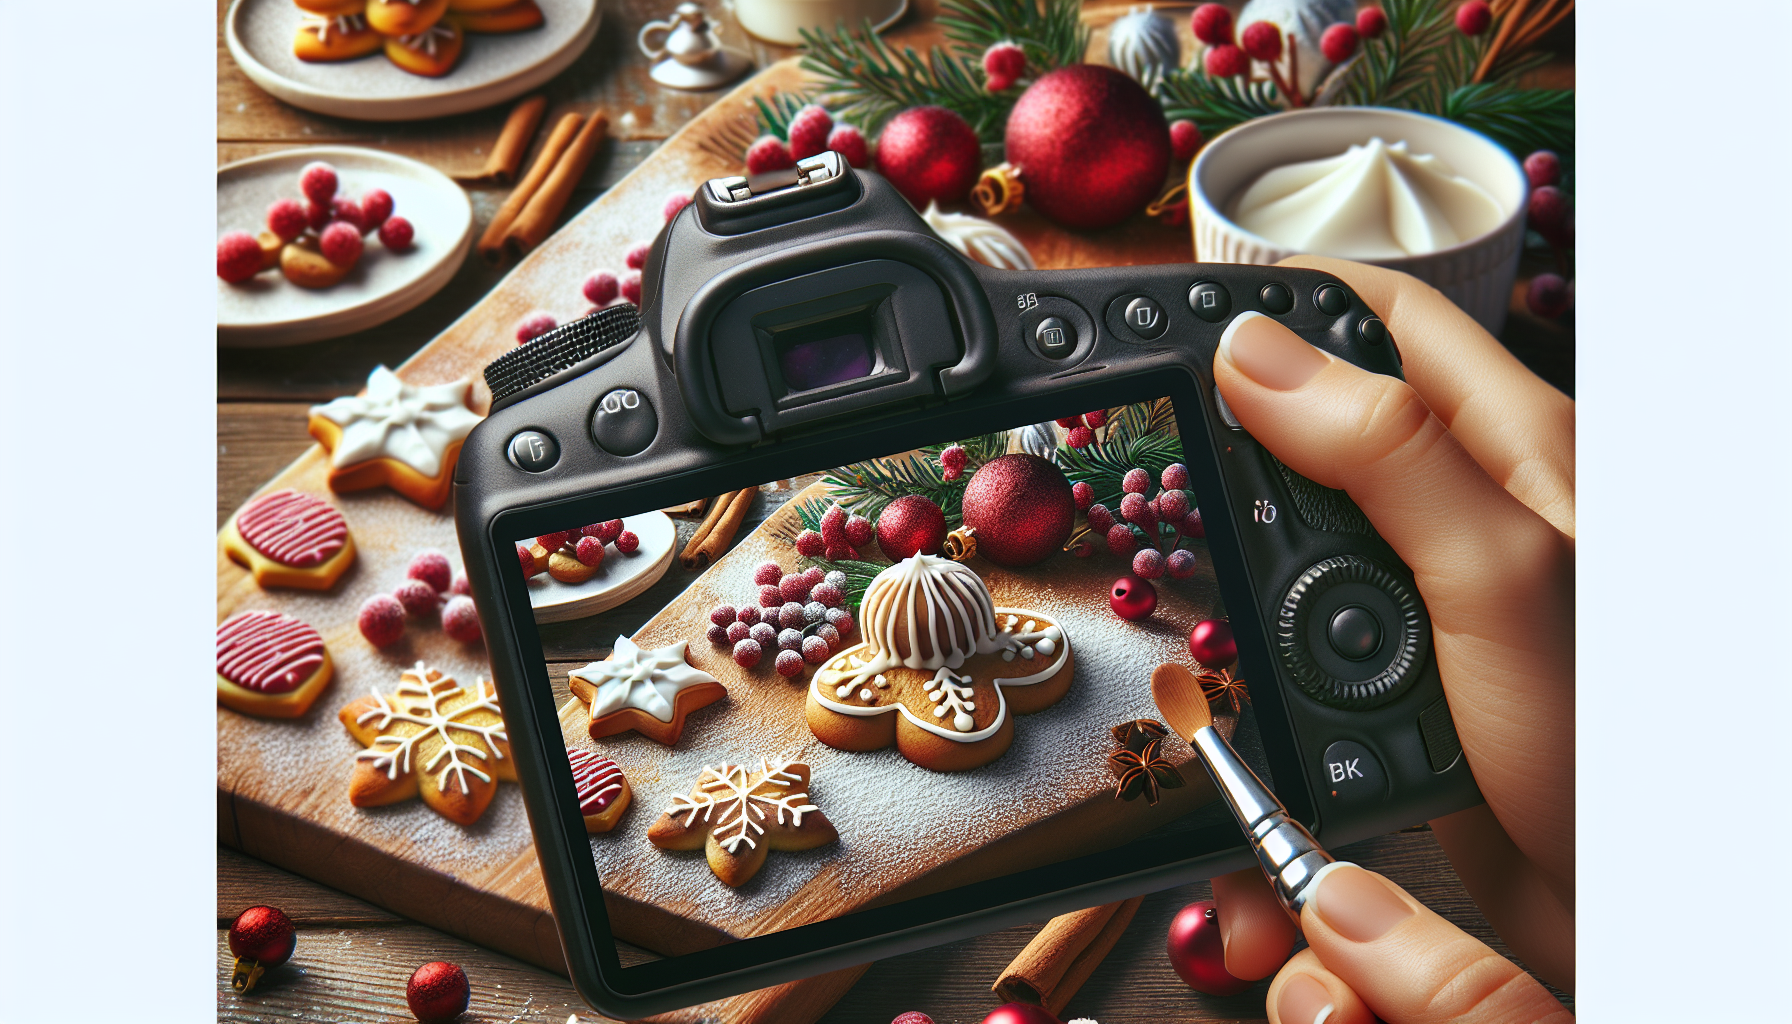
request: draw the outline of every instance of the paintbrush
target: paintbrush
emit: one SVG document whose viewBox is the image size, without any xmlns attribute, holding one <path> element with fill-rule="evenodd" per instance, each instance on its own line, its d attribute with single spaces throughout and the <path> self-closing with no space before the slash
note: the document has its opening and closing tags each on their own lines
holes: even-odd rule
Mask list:
<svg viewBox="0 0 1792 1024">
<path fill-rule="evenodd" d="M 1296 919 L 1322 876 L 1336 861 L 1299 822 L 1295 821 L 1272 791 L 1265 785 L 1213 727 L 1212 713 L 1197 678 L 1184 666 L 1166 662 L 1152 671 L 1151 691 L 1165 722 L 1195 748 L 1245 834 L 1279 900 Z"/>
</svg>

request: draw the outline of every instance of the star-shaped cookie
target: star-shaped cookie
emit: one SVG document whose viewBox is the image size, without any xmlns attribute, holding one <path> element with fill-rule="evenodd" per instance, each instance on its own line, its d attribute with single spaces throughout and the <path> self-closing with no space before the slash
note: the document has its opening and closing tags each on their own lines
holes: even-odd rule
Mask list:
<svg viewBox="0 0 1792 1024">
<path fill-rule="evenodd" d="M 648 651 L 619 635 L 610 660 L 591 663 L 569 674 L 569 690 L 590 709 L 589 733 L 595 740 L 633 729 L 669 747 L 679 741 L 688 713 L 722 699 L 727 691 L 713 676 L 688 664 L 685 641 Z"/>
<path fill-rule="evenodd" d="M 741 765 L 706 766 L 689 795 L 674 796 L 672 803 L 648 831 L 649 841 L 662 849 L 683 850 L 705 849 L 708 865 L 723 883 L 736 888 L 752 878 L 762 867 L 770 850 L 796 851 L 812 849 L 837 840 L 838 832 L 809 797 L 810 768 L 805 764 L 762 759 L 757 771 Z"/>
<path fill-rule="evenodd" d="M 330 488 L 340 493 L 386 485 L 425 508 L 437 509 L 445 502 L 452 483 L 452 471 L 463 441 L 481 417 L 468 407 L 472 384 L 466 379 L 438 385 L 411 386 L 383 365 L 372 371 L 364 394 L 339 398 L 311 408 L 307 430 L 331 452 Z"/>
<path fill-rule="evenodd" d="M 475 823 L 492 801 L 498 780 L 517 781 L 498 702 L 491 683 L 481 678 L 470 692 L 453 679 L 419 661 L 414 669 L 404 672 L 397 688 L 389 695 L 378 691 L 350 703 L 339 712 L 339 719 L 366 749 L 358 754 L 350 781 L 350 802 L 357 807 L 382 806 L 419 796 L 438 813 L 464 826 Z"/>
</svg>

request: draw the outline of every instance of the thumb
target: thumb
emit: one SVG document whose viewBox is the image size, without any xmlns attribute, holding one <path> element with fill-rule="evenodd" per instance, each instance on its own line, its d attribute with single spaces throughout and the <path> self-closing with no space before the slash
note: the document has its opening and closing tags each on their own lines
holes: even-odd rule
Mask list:
<svg viewBox="0 0 1792 1024">
<path fill-rule="evenodd" d="M 1315 882 L 1316 891 L 1301 912 L 1301 925 L 1309 946 L 1325 970 L 1348 986 L 1379 1018 L 1391 1024 L 1513 1024 L 1519 1022 L 1566 1024 L 1574 1018 L 1542 985 L 1510 961 L 1419 903 L 1387 879 L 1345 861 L 1323 869 Z"/>
</svg>

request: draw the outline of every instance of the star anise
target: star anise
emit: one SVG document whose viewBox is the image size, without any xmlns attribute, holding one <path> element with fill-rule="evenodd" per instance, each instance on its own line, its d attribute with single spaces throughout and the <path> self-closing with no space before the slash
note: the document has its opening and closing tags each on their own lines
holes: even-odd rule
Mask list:
<svg viewBox="0 0 1792 1024">
<path fill-rule="evenodd" d="M 1176 766 L 1158 755 L 1159 740 L 1151 740 L 1138 752 L 1124 748 L 1109 755 L 1109 768 L 1118 778 L 1115 799 L 1132 800 L 1143 794 L 1150 806 L 1158 802 L 1160 788 L 1181 788 L 1185 782 Z"/>
<path fill-rule="evenodd" d="M 1168 732 L 1164 725 L 1154 720 L 1141 719 L 1119 724 L 1111 728 L 1111 733 L 1115 741 L 1124 748 L 1134 753 L 1139 753 L 1151 742 L 1164 738 Z"/>
<path fill-rule="evenodd" d="M 1247 685 L 1243 680 L 1234 678 L 1229 669 L 1204 669 L 1195 676 L 1209 705 L 1217 703 L 1223 706 L 1229 704 L 1233 714 L 1241 714 L 1243 704 L 1250 703 Z"/>
</svg>

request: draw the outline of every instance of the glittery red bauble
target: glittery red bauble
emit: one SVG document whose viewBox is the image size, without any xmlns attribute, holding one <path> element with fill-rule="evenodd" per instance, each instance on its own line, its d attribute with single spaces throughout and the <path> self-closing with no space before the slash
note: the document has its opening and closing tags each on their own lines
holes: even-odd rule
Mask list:
<svg viewBox="0 0 1792 1024">
<path fill-rule="evenodd" d="M 875 169 L 893 184 L 902 195 L 919 210 L 934 200 L 949 204 L 964 200 L 977 180 L 981 169 L 981 148 L 976 133 L 961 116 L 940 106 L 922 106 L 905 109 L 890 119 L 879 136 L 875 157 Z"/>
<path fill-rule="evenodd" d="M 983 1019 L 982 1024 L 1062 1024 L 1059 1020 L 1040 1006 L 1023 1003 L 1008 1003 L 994 1010 Z"/>
<path fill-rule="evenodd" d="M 470 997 L 470 987 L 464 971 L 454 963 L 432 962 L 423 965 L 415 971 L 408 982 L 406 997 L 410 1010 L 417 1019 L 425 1024 L 435 1024 L 452 1020 L 466 1010 Z"/>
<path fill-rule="evenodd" d="M 1185 982 L 1197 991 L 1216 996 L 1235 995 L 1249 988 L 1252 983 L 1232 976 L 1224 967 L 1224 951 L 1215 902 L 1199 901 L 1184 907 L 1173 920 L 1168 933 L 1168 958 L 1172 967 Z"/>
<path fill-rule="evenodd" d="M 942 549 L 948 530 L 942 509 L 927 498 L 917 495 L 907 495 L 894 500 L 879 514 L 876 524 L 876 540 L 884 555 L 893 562 L 918 554 L 937 555 Z"/>
<path fill-rule="evenodd" d="M 1005 128 L 1005 156 L 1019 170 L 1026 202 L 1054 222 L 1073 228 L 1098 228 L 1112 225 L 1145 208 L 1163 188 L 1171 154 L 1168 127 L 1159 104 L 1131 77 L 1104 65 L 1081 64 L 1060 68 L 1037 79 L 1014 105 Z"/>
<path fill-rule="evenodd" d="M 1014 453 L 995 458 L 978 469 L 967 485 L 962 500 L 964 526 L 974 529 L 978 553 L 996 565 L 1013 568 L 1027 566 L 1040 562 L 1062 548 L 1075 523 L 1076 509 L 1070 483 L 1056 465 L 1037 455 Z"/>
<path fill-rule="evenodd" d="M 292 922 L 281 910 L 268 906 L 253 906 L 243 911 L 231 925 L 228 935 L 229 948 L 235 957 L 256 962 L 266 969 L 285 963 L 290 957 L 296 945 L 296 931 Z"/>
<path fill-rule="evenodd" d="M 1151 615 L 1157 605 L 1157 594 L 1154 586 L 1149 582 L 1134 576 L 1127 576 L 1116 581 L 1110 589 L 1110 607 L 1120 617 L 1128 621 L 1138 621 Z"/>
<path fill-rule="evenodd" d="M 1216 619 L 1208 619 L 1197 623 L 1191 632 L 1189 640 L 1189 653 L 1202 665 L 1212 668 L 1225 667 L 1237 659 L 1237 647 L 1232 629 L 1227 621 Z"/>
</svg>

